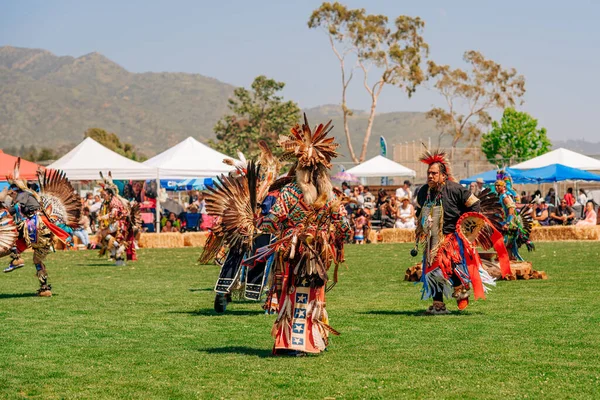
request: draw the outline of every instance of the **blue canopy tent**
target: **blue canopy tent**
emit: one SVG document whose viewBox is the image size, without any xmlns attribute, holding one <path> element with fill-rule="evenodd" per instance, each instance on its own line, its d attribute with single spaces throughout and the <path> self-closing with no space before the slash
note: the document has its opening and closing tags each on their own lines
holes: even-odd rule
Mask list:
<svg viewBox="0 0 600 400">
<path fill-rule="evenodd" d="M 569 167 L 561 164 L 553 164 L 545 167 L 519 171 L 522 175 L 530 179 L 535 183 L 551 183 L 568 180 L 576 181 L 580 180 L 587 181 L 600 181 L 600 175 L 576 168 Z"/>
<path fill-rule="evenodd" d="M 526 170 L 517 170 L 510 168 L 505 169 L 512 177 L 513 183 L 518 184 L 531 184 L 554 183 L 555 191 L 557 191 L 556 183 L 562 181 L 600 181 L 600 175 L 583 170 L 566 166 L 561 164 L 554 164 L 543 167 Z M 496 179 L 496 171 L 492 170 L 465 179 L 460 181 L 461 184 L 468 184 L 474 181 L 478 178 L 482 178 L 485 183 L 493 183 Z M 558 197 L 555 198 L 558 202 Z"/>
<path fill-rule="evenodd" d="M 525 174 L 527 171 L 511 169 L 512 168 L 505 168 L 505 171 L 512 177 L 513 183 L 520 184 L 525 184 L 538 183 Z M 496 179 L 497 170 L 493 170 L 487 171 L 467 178 L 460 181 L 461 184 L 469 184 L 476 181 L 479 178 L 483 179 L 484 183 L 494 183 Z"/>
</svg>

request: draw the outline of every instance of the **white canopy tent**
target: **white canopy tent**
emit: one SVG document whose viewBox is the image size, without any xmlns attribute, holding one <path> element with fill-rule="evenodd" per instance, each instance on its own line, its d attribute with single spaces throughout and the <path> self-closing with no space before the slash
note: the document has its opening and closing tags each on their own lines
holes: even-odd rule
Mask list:
<svg viewBox="0 0 600 400">
<path fill-rule="evenodd" d="M 227 158 L 231 158 L 201 143 L 192 137 L 188 138 L 167 150 L 144 162 L 145 166 L 152 167 L 158 169 L 160 178 L 163 179 L 181 179 L 205 177 L 212 177 L 228 173 L 234 168 L 223 163 L 223 159 Z"/>
<path fill-rule="evenodd" d="M 59 169 L 65 172 L 68 178 L 73 181 L 84 180 L 95 180 L 100 179 L 99 172 L 106 174 L 110 171 L 114 179 L 119 180 L 144 180 L 157 178 L 157 169 L 129 159 L 105 147 L 91 138 L 88 137 L 72 150 L 58 160 L 48 166 L 48 168 L 55 169 Z"/>
<path fill-rule="evenodd" d="M 377 156 L 358 165 L 350 169 L 346 170 L 347 173 L 359 177 L 415 177 L 417 172 L 380 155 Z"/>
<path fill-rule="evenodd" d="M 511 166 L 511 168 L 524 170 L 529 169 L 544 167 L 555 164 L 561 164 L 570 167 L 590 171 L 600 171 L 600 160 L 595 159 L 578 153 L 564 148 L 560 148 L 524 162 Z"/>
</svg>

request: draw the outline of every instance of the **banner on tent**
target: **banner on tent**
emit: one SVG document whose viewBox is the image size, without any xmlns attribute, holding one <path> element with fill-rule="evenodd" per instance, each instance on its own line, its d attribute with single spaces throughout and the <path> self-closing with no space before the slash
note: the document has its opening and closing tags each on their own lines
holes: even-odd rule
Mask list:
<svg viewBox="0 0 600 400">
<path fill-rule="evenodd" d="M 195 179 L 173 180 L 167 180 L 165 179 L 160 181 L 160 186 L 168 191 L 180 191 L 199 190 L 203 190 L 210 186 L 213 187 L 213 178 L 193 178 Z"/>
</svg>

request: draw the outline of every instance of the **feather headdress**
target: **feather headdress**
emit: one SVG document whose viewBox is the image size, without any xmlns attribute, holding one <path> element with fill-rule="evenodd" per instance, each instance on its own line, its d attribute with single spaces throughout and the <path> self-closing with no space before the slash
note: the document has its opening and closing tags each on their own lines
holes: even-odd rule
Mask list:
<svg viewBox="0 0 600 400">
<path fill-rule="evenodd" d="M 421 155 L 419 159 L 422 162 L 428 165 L 435 163 L 439 163 L 445 166 L 448 179 L 452 178 L 451 168 L 450 164 L 447 159 L 447 155 L 445 151 L 441 149 L 438 149 L 431 151 L 426 147 L 424 145 L 425 149 Z"/>
<path fill-rule="evenodd" d="M 99 172 L 100 176 L 102 180 L 102 181 L 98 182 L 99 186 L 104 190 L 110 190 L 112 191 L 114 195 L 118 195 L 119 193 L 118 187 L 113 181 L 112 175 L 110 171 L 108 173 L 108 177 L 105 177 L 101 171 Z"/>
<path fill-rule="evenodd" d="M 509 194 L 514 197 L 518 197 L 518 193 L 514 190 L 513 185 L 513 181 L 511 175 L 504 169 L 499 169 L 497 172 L 495 185 L 505 186 Z"/>
<path fill-rule="evenodd" d="M 326 125 L 320 124 L 316 127 L 313 134 L 307 120 L 306 114 L 304 114 L 304 124 L 294 126 L 290 131 L 290 135 L 286 136 L 281 135 L 278 142 L 284 151 L 281 160 L 285 160 L 293 158 L 297 158 L 300 167 L 307 168 L 314 167 L 321 164 L 328 168 L 331 168 L 331 159 L 338 156 L 335 150 L 339 146 L 332 137 L 327 138 L 327 134 L 332 130 L 331 120 Z"/>
</svg>

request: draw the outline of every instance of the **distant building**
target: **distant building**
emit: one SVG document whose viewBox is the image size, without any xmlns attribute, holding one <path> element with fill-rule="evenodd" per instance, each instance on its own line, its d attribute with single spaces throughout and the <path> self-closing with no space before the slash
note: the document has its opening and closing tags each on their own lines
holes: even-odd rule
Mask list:
<svg viewBox="0 0 600 400">
<path fill-rule="evenodd" d="M 452 161 L 452 172 L 455 177 L 460 180 L 470 176 L 496 168 L 498 167 L 488 162 L 485 156 L 479 147 L 461 147 L 455 149 L 454 154 L 451 154 L 451 148 L 446 148 Z M 416 171 L 417 175 L 415 182 L 417 183 L 426 181 L 426 165 L 418 161 L 418 158 L 424 149 L 421 143 L 415 141 L 402 144 L 394 144 L 393 149 L 393 160 L 403 165 Z"/>
</svg>

